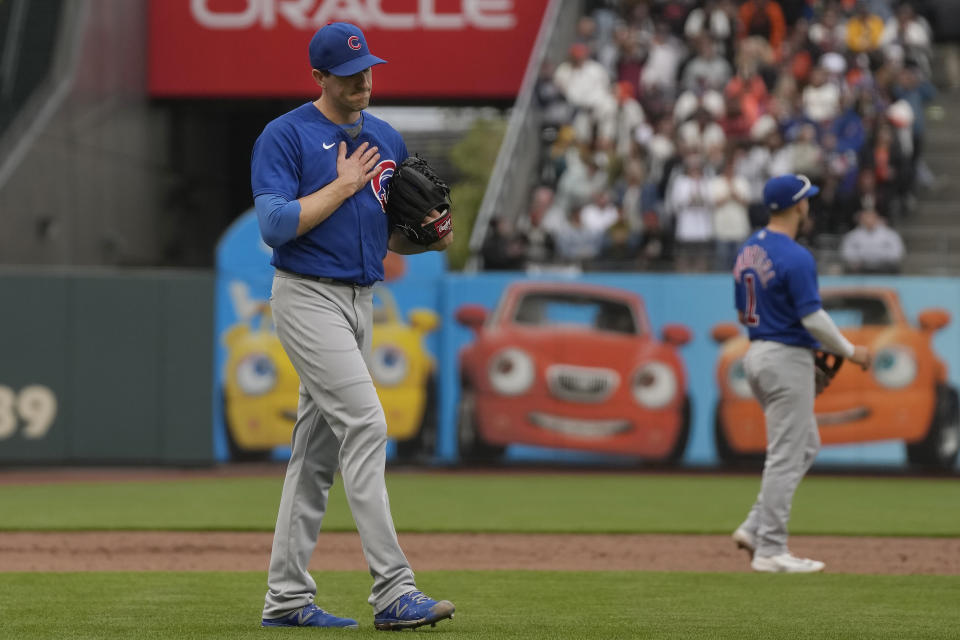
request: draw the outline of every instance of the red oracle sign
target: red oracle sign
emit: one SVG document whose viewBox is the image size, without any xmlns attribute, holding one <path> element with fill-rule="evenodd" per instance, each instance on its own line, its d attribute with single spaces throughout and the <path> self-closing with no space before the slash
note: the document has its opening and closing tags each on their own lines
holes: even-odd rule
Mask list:
<svg viewBox="0 0 960 640">
<path fill-rule="evenodd" d="M 374 97 L 393 99 L 508 99 L 516 97 L 548 0 L 151 0 L 149 11 L 149 93 L 156 97 L 293 97 L 318 95 L 318 89 L 311 77 L 307 49 L 314 31 L 329 22 L 352 22 L 363 30 L 372 53 L 390 63 L 374 70 Z"/>
</svg>

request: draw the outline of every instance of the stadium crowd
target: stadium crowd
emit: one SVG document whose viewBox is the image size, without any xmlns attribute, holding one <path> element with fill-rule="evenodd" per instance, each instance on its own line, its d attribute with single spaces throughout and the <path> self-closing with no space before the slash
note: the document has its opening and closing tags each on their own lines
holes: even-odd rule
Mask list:
<svg viewBox="0 0 960 640">
<path fill-rule="evenodd" d="M 925 106 L 935 94 L 931 82 L 932 37 L 930 25 L 912 3 L 885 0 L 593 0 L 577 23 L 575 39 L 565 61 L 544 64 L 535 92 L 542 119 L 542 146 L 539 177 L 524 216 L 494 219 L 483 248 L 485 269 L 727 270 L 739 245 L 767 216 L 761 201 L 762 184 L 771 176 L 789 172 L 804 173 L 823 190 L 812 202 L 811 217 L 799 240 L 815 246 L 818 235 L 856 233 L 858 247 L 880 237 L 872 265 L 895 271 L 904 249 L 890 238 L 899 222 L 915 209 L 915 191 L 933 179 L 922 160 Z M 863 261 L 845 260 L 849 270 L 857 270 Z M 897 255 L 884 256 L 885 246 Z"/>
</svg>

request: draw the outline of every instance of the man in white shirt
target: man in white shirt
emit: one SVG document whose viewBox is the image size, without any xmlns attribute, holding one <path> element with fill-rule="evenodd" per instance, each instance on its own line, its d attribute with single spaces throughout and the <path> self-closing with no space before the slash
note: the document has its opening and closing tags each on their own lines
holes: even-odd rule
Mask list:
<svg viewBox="0 0 960 640">
<path fill-rule="evenodd" d="M 804 90 L 802 94 L 803 113 L 812 120 L 821 124 L 829 122 L 839 114 L 840 104 L 840 90 L 835 84 L 828 82 L 827 70 L 821 67 L 816 67 L 811 74 L 811 82 Z"/>
<path fill-rule="evenodd" d="M 708 248 L 714 237 L 712 203 L 709 179 L 704 176 L 702 157 L 692 154 L 684 159 L 684 172 L 673 179 L 666 195 L 666 207 L 675 217 L 675 237 L 677 245 L 677 270 L 703 271 L 707 268 Z"/>
<path fill-rule="evenodd" d="M 608 192 L 604 190 L 594 195 L 593 200 L 582 208 L 580 214 L 581 221 L 583 226 L 586 231 L 595 233 L 601 235 L 621 217 L 616 206 L 612 203 Z"/>
<path fill-rule="evenodd" d="M 589 57 L 589 49 L 585 44 L 577 43 L 570 47 L 568 60 L 558 66 L 553 77 L 554 84 L 562 91 L 568 103 L 577 109 L 573 124 L 578 140 L 585 141 L 589 139 L 596 119 L 596 110 L 603 107 L 604 103 L 609 100 L 610 86 L 609 76 L 603 65 Z"/>
<path fill-rule="evenodd" d="M 851 273 L 898 273 L 904 254 L 904 245 L 898 232 L 886 226 L 882 218 L 873 210 L 860 211 L 858 226 L 844 235 L 841 246 L 841 254 L 846 272 Z"/>
</svg>

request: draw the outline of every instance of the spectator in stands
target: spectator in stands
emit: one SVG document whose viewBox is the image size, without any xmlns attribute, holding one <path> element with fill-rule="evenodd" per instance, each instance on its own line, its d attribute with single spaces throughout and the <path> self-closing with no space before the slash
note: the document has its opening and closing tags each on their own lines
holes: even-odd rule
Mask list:
<svg viewBox="0 0 960 640">
<path fill-rule="evenodd" d="M 595 259 L 588 265 L 591 270 L 613 271 L 634 270 L 639 267 L 640 251 L 639 240 L 633 235 L 625 222 L 620 220 L 606 230 L 601 239 L 601 248 Z"/>
<path fill-rule="evenodd" d="M 711 252 L 710 245 L 714 237 L 712 202 L 709 179 L 703 174 L 703 160 L 699 155 L 689 154 L 684 160 L 683 171 L 670 182 L 665 204 L 666 208 L 673 216 L 675 223 L 675 235 L 678 267 L 687 270 L 705 270 L 708 264 Z"/>
<path fill-rule="evenodd" d="M 544 226 L 544 222 L 553 204 L 554 195 L 553 190 L 545 186 L 540 186 L 533 191 L 530 210 L 519 230 L 519 234 L 523 240 L 525 247 L 526 268 L 536 270 L 544 267 L 552 263 L 555 257 L 555 242 L 554 235 Z"/>
<path fill-rule="evenodd" d="M 889 203 L 877 187 L 875 174 L 870 170 L 866 169 L 860 171 L 858 180 L 857 197 L 857 211 L 868 209 L 876 212 L 885 218 L 889 216 Z"/>
<path fill-rule="evenodd" d="M 644 112 L 639 102 L 634 98 L 635 86 L 625 82 L 621 82 L 614 85 L 609 99 L 602 103 L 597 112 L 598 121 L 597 128 L 597 133 L 601 146 L 612 149 L 616 156 L 623 158 L 628 157 L 632 151 L 635 131 L 645 120 Z"/>
<path fill-rule="evenodd" d="M 726 57 L 730 51 L 732 39 L 735 34 L 734 23 L 723 3 L 716 0 L 706 0 L 702 7 L 697 6 L 689 13 L 684 25 L 684 34 L 688 41 L 694 42 L 704 36 L 716 43 L 720 48 L 720 54 Z"/>
<path fill-rule="evenodd" d="M 623 175 L 614 186 L 614 202 L 618 205 L 620 212 L 620 218 L 629 230 L 631 235 L 634 239 L 639 240 L 643 233 L 646 225 L 644 215 L 650 203 L 649 192 L 645 193 L 645 172 L 643 163 L 638 159 L 633 158 L 628 160 L 624 168 Z"/>
<path fill-rule="evenodd" d="M 609 92 L 609 76 L 601 64 L 589 58 L 589 50 L 586 45 L 578 43 L 570 47 L 568 60 L 558 66 L 554 74 L 553 80 L 563 93 L 568 103 L 576 109 L 576 114 L 572 123 L 578 139 L 583 142 L 588 141 L 591 135 L 597 106 L 605 99 Z"/>
<path fill-rule="evenodd" d="M 751 36 L 758 36 L 770 43 L 775 56 L 779 55 L 780 47 L 786 36 L 786 25 L 782 10 L 777 0 L 747 0 L 739 8 L 740 38 Z"/>
<path fill-rule="evenodd" d="M 564 93 L 553 81 L 555 70 L 549 63 L 545 63 L 541 68 L 535 88 L 535 97 L 540 110 L 543 127 L 549 127 L 556 131 L 564 125 L 570 122 L 573 116 L 573 109 L 566 100 Z"/>
<path fill-rule="evenodd" d="M 685 52 L 684 45 L 671 35 L 668 24 L 659 21 L 650 44 L 647 59 L 642 72 L 641 81 L 644 91 L 655 94 L 669 101 L 674 100 L 676 93 L 678 68 Z"/>
<path fill-rule="evenodd" d="M 815 19 L 809 29 L 809 38 L 818 55 L 829 52 L 836 52 L 845 51 L 846 31 L 845 27 L 842 23 L 840 11 L 835 4 L 828 4 L 819 19 Z"/>
<path fill-rule="evenodd" d="M 828 133 L 823 136 L 822 141 L 824 156 L 825 181 L 832 181 L 835 197 L 835 213 L 841 228 L 846 229 L 850 227 L 849 222 L 856 210 L 855 206 L 857 181 L 860 165 L 857 152 L 852 149 L 839 146 L 836 135 Z"/>
<path fill-rule="evenodd" d="M 695 42 L 697 55 L 689 61 L 683 71 L 682 88 L 688 91 L 699 93 L 708 90 L 723 91 L 732 74 L 731 66 L 727 60 L 717 54 L 716 47 L 710 36 L 703 34 Z"/>
<path fill-rule="evenodd" d="M 846 101 L 846 108 L 830 125 L 829 132 L 836 137 L 836 148 L 842 151 L 851 150 L 858 153 L 865 142 L 866 134 L 862 118 L 857 110 L 857 103 L 851 95 Z"/>
<path fill-rule="evenodd" d="M 580 153 L 580 148 L 576 143 L 576 135 L 571 125 L 565 124 L 560 127 L 546 157 L 542 160 L 541 175 L 541 181 L 547 185 L 556 186 L 570 163 L 579 161 L 577 157 Z"/>
<path fill-rule="evenodd" d="M 634 97 L 639 98 L 640 79 L 642 74 L 645 57 L 645 51 L 641 46 L 637 30 L 629 29 L 625 38 L 619 45 L 619 56 L 613 76 L 617 82 L 629 83 L 634 89 Z"/>
<path fill-rule="evenodd" d="M 856 228 L 845 234 L 841 246 L 841 255 L 846 273 L 899 273 L 904 254 L 904 246 L 899 234 L 888 227 L 874 210 L 862 210 L 858 217 L 859 223 Z"/>
<path fill-rule="evenodd" d="M 610 227 L 620 219 L 620 213 L 613 203 L 607 190 L 601 190 L 594 194 L 593 199 L 580 210 L 580 218 L 582 226 L 588 231 L 601 235 Z"/>
<path fill-rule="evenodd" d="M 674 126 L 672 117 L 664 116 L 657 123 L 655 132 L 647 144 L 647 150 L 649 166 L 648 180 L 654 183 L 662 183 L 665 178 L 665 170 L 667 163 L 676 153 L 676 144 L 674 140 Z"/>
<path fill-rule="evenodd" d="M 900 72 L 891 89 L 892 97 L 896 100 L 904 100 L 911 106 L 913 119 L 912 124 L 912 147 L 911 164 L 915 172 L 919 162 L 923 148 L 925 129 L 925 114 L 926 105 L 935 97 L 935 91 L 931 83 L 922 76 L 920 68 L 915 63 L 908 63 Z"/>
<path fill-rule="evenodd" d="M 731 269 L 740 244 L 749 236 L 751 229 L 748 210 L 750 195 L 749 185 L 743 177 L 736 174 L 736 156 L 744 154 L 741 149 L 727 159 L 723 172 L 712 180 L 710 186 L 710 201 L 714 209 L 714 218 L 713 222 L 716 247 L 714 270 L 725 271 Z"/>
<path fill-rule="evenodd" d="M 737 62 L 737 72 L 727 85 L 724 91 L 726 98 L 735 101 L 739 104 L 739 110 L 751 127 L 766 110 L 768 99 L 768 93 L 766 85 L 758 70 L 758 62 L 746 56 L 740 56 Z"/>
<path fill-rule="evenodd" d="M 809 23 L 805 20 L 800 20 L 796 24 L 783 44 L 781 50 L 781 54 L 783 63 L 780 81 L 791 80 L 795 91 L 798 84 L 805 84 L 808 80 L 809 75 L 820 52 L 809 38 Z M 774 92 L 780 94 L 779 90 Z"/>
<path fill-rule="evenodd" d="M 718 148 L 723 149 L 726 139 L 723 129 L 714 119 L 712 114 L 703 106 L 697 108 L 692 118 L 680 125 L 677 131 L 678 141 L 685 149 L 697 151 L 703 153 L 708 153 L 712 150 Z"/>
<path fill-rule="evenodd" d="M 595 21 L 591 16 L 585 15 L 579 18 L 576 25 L 576 30 L 574 40 L 575 43 L 583 45 L 587 47 L 589 56 L 595 59 L 597 58 L 599 43 L 597 41 L 597 26 Z"/>
<path fill-rule="evenodd" d="M 514 233 L 513 225 L 508 219 L 501 217 L 495 217 L 492 221 L 481 250 L 485 270 L 518 270 L 523 269 L 526 259 L 526 247 L 521 237 Z"/>
<path fill-rule="evenodd" d="M 742 140 L 748 137 L 751 123 L 741 109 L 741 103 L 737 100 L 729 97 L 725 99 L 725 105 L 724 114 L 718 122 L 723 130 L 726 138 L 729 140 L 736 141 Z"/>
<path fill-rule="evenodd" d="M 598 255 L 601 246 L 602 236 L 596 232 L 588 229 L 582 224 L 580 207 L 571 211 L 566 224 L 555 233 L 556 256 L 560 260 L 570 265 L 583 266 L 584 262 L 592 260 Z"/>
<path fill-rule="evenodd" d="M 609 79 L 602 65 L 589 58 L 589 50 L 586 45 L 577 43 L 570 47 L 568 59 L 557 67 L 553 77 L 554 82 L 563 92 L 568 103 L 579 108 L 592 108 L 597 97 L 605 93 L 609 84 Z"/>
<path fill-rule="evenodd" d="M 656 30 L 656 25 L 653 18 L 650 13 L 650 8 L 648 2 L 638 2 L 632 6 L 628 20 L 629 25 L 633 33 L 635 39 L 640 48 L 645 54 L 649 47 L 651 41 Z"/>
<path fill-rule="evenodd" d="M 822 173 L 823 151 L 816 138 L 817 132 L 815 125 L 809 123 L 800 127 L 796 138 L 786 146 L 790 157 L 791 172 L 807 175 L 814 182 L 819 183 Z"/>
<path fill-rule="evenodd" d="M 902 2 L 897 8 L 895 17 L 888 18 L 881 40 L 885 51 L 899 46 L 905 58 L 913 60 L 928 78 L 931 72 L 930 61 L 932 57 L 932 36 L 930 26 L 922 17 L 917 16 L 913 6 L 908 2 Z"/>
<path fill-rule="evenodd" d="M 878 190 L 888 206 L 889 215 L 896 225 L 908 213 L 911 206 L 907 198 L 912 182 L 910 150 L 904 150 L 904 143 L 909 143 L 910 137 L 897 136 L 891 123 L 884 122 L 878 125 L 872 143 L 863 156 L 867 166 L 872 167 Z M 908 126 L 902 128 L 907 131 Z"/>
<path fill-rule="evenodd" d="M 554 222 L 559 221 L 563 225 L 570 211 L 579 209 L 591 201 L 596 194 L 606 188 L 608 183 L 608 175 L 606 169 L 601 167 L 596 160 L 604 156 L 592 154 L 586 147 L 578 147 L 578 153 L 570 153 L 567 157 L 567 167 L 558 182 L 555 197 L 555 207 L 560 213 L 559 219 L 549 218 L 546 223 L 551 230 L 555 227 Z"/>
<path fill-rule="evenodd" d="M 857 3 L 854 13 L 846 23 L 846 41 L 847 47 L 853 54 L 862 53 L 871 54 L 879 49 L 885 26 L 882 18 L 870 12 L 869 7 L 862 1 Z"/>
<path fill-rule="evenodd" d="M 818 66 L 811 73 L 810 82 L 802 93 L 803 111 L 805 116 L 821 125 L 827 125 L 839 114 L 841 93 L 838 86 L 828 81 L 828 74 L 826 69 Z"/>
</svg>

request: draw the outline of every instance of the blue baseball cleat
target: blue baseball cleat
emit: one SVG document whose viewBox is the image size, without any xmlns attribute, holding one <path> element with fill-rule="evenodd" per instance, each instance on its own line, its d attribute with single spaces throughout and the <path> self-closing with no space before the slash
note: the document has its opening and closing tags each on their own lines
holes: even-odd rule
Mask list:
<svg viewBox="0 0 960 640">
<path fill-rule="evenodd" d="M 399 597 L 385 609 L 376 614 L 374 618 L 374 625 L 377 630 L 394 630 L 411 629 L 426 625 L 434 626 L 438 621 L 449 618 L 453 618 L 455 608 L 452 602 L 446 600 L 438 601 L 432 599 L 419 591 L 413 591 Z"/>
<path fill-rule="evenodd" d="M 279 618 L 270 619 L 262 618 L 261 627 L 310 627 L 335 628 L 359 628 L 357 621 L 349 618 L 342 618 L 326 612 L 312 603 Z"/>
</svg>

